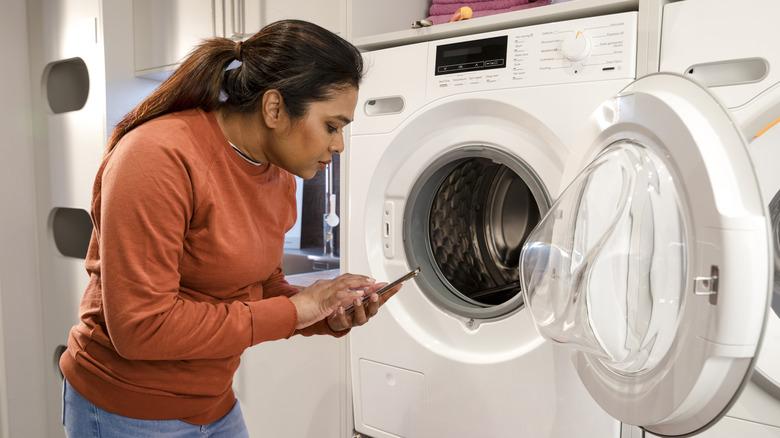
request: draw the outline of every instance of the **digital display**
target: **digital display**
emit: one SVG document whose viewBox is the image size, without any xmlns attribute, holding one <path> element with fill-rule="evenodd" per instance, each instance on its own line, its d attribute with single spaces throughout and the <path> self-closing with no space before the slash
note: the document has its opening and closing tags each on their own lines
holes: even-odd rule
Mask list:
<svg viewBox="0 0 780 438">
<path fill-rule="evenodd" d="M 502 36 L 478 40 L 468 41 L 438 46 L 436 52 L 435 75 L 440 75 L 500 68 L 506 67 L 506 57 L 508 36 Z"/>
<path fill-rule="evenodd" d="M 449 58 L 461 56 L 466 55 L 472 55 L 482 53 L 482 47 L 463 47 L 465 48 L 460 48 L 448 50 L 444 51 L 443 56 L 445 58 Z"/>
</svg>

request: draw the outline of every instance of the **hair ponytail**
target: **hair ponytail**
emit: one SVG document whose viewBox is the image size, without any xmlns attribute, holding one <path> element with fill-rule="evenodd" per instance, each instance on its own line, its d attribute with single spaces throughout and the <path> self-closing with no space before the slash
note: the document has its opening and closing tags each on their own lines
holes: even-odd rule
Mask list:
<svg viewBox="0 0 780 438">
<path fill-rule="evenodd" d="M 206 41 L 193 50 L 177 70 L 154 91 L 130 112 L 115 126 L 108 144 L 107 152 L 111 151 L 122 137 L 136 127 L 154 118 L 170 113 L 195 108 L 202 108 L 208 111 L 218 106 L 224 68 L 239 55 L 241 45 L 227 38 L 215 38 Z"/>
<path fill-rule="evenodd" d="M 311 102 L 329 99 L 340 87 L 357 87 L 363 75 L 363 59 L 357 48 L 337 35 L 315 24 L 298 20 L 283 20 L 269 24 L 245 41 L 237 43 L 227 38 L 213 38 L 199 45 L 173 74 L 116 125 L 109 142 L 107 151 L 111 151 L 125 134 L 149 120 L 169 113 L 197 108 L 207 111 L 223 108 L 229 111 L 246 113 L 258 110 L 263 94 L 270 89 L 277 89 L 284 99 L 285 109 L 292 119 L 299 118 L 305 114 Z M 241 61 L 237 68 L 225 69 L 233 60 Z"/>
</svg>

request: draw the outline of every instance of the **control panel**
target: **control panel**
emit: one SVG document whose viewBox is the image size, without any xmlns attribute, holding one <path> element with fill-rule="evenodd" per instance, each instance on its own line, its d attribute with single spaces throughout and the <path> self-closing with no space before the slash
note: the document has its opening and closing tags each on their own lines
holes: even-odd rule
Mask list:
<svg viewBox="0 0 780 438">
<path fill-rule="evenodd" d="M 427 91 L 429 97 L 438 97 L 457 93 L 490 89 L 522 87 L 570 83 L 600 80 L 634 78 L 636 68 L 637 12 L 616 14 L 550 23 L 429 42 L 429 73 Z"/>
<path fill-rule="evenodd" d="M 453 74 L 502 68 L 506 67 L 507 47 L 508 36 L 504 35 L 496 37 L 445 44 L 437 46 L 435 75 Z"/>
</svg>

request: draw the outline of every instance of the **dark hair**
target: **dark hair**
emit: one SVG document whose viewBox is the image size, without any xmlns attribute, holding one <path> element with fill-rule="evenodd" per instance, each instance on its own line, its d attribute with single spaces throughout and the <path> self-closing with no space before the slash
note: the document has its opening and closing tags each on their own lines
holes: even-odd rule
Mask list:
<svg viewBox="0 0 780 438">
<path fill-rule="evenodd" d="M 281 20 L 268 25 L 245 41 L 239 42 L 224 38 L 214 38 L 205 41 L 193 50 L 174 73 L 117 124 L 109 141 L 107 151 L 111 150 L 126 133 L 149 120 L 170 113 L 195 108 L 200 108 L 209 111 L 222 107 L 235 112 L 250 112 L 258 110 L 263 94 L 270 89 L 277 89 L 283 97 L 287 112 L 293 120 L 303 116 L 312 102 L 326 100 L 339 88 L 352 86 L 357 88 L 363 75 L 363 59 L 357 48 L 337 35 L 315 24 L 298 20 Z M 241 61 L 237 68 L 226 69 L 234 60 Z"/>
</svg>

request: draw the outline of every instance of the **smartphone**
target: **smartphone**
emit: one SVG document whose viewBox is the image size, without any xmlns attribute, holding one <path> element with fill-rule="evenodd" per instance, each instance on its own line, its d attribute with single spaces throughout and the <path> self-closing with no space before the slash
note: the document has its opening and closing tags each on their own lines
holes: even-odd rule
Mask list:
<svg viewBox="0 0 780 438">
<path fill-rule="evenodd" d="M 421 271 L 420 267 L 417 267 L 399 278 L 391 282 L 374 292 L 380 297 L 392 289 L 396 286 L 418 275 Z M 349 306 L 344 309 L 346 314 L 351 314 L 354 310 L 354 304 L 350 304 Z M 361 298 L 361 302 L 366 302 L 370 297 L 371 294 L 368 294 Z"/>
</svg>

